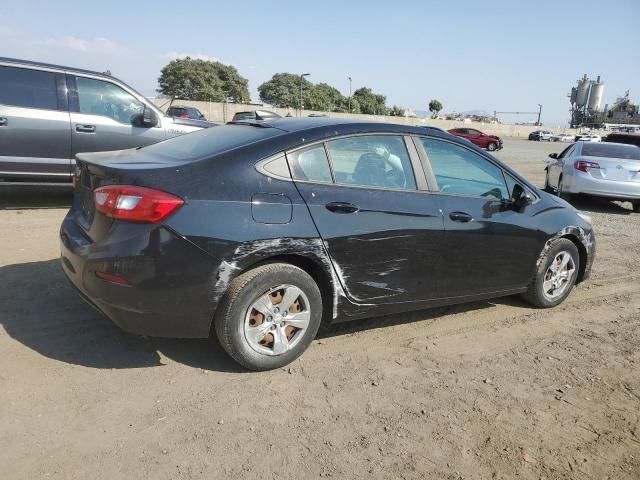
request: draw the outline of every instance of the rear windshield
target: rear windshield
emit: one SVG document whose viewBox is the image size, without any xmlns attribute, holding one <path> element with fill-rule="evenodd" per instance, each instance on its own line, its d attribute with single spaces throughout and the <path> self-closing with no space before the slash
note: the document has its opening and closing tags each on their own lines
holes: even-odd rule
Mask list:
<svg viewBox="0 0 640 480">
<path fill-rule="evenodd" d="M 213 156 L 243 146 L 276 136 L 284 132 L 276 128 L 265 128 L 243 125 L 224 125 L 205 129 L 177 137 L 145 147 L 141 149 L 144 153 L 178 161 L 191 160 L 196 160 Z"/>
<path fill-rule="evenodd" d="M 633 145 L 612 144 L 602 143 L 585 143 L 582 148 L 582 155 L 586 156 L 601 157 L 606 157 L 635 160 L 640 160 L 640 147 Z"/>
</svg>

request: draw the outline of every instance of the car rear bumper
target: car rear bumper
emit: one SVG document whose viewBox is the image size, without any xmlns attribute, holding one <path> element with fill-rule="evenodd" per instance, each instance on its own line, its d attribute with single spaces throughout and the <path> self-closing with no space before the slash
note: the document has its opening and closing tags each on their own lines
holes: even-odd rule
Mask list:
<svg viewBox="0 0 640 480">
<path fill-rule="evenodd" d="M 622 200 L 636 200 L 640 199 L 640 182 L 618 181 L 599 179 L 595 179 L 587 174 L 574 174 L 571 179 L 571 184 L 566 186 L 567 191 L 571 193 L 584 194 Z"/>
<path fill-rule="evenodd" d="M 109 318 L 122 329 L 132 333 L 150 336 L 196 338 L 208 336 L 215 306 L 212 301 L 213 260 L 210 256 L 166 227 L 142 228 L 139 224 L 132 227 L 132 233 L 147 232 L 139 236 L 122 235 L 122 240 L 105 243 L 91 241 L 77 224 L 71 211 L 63 221 L 60 232 L 61 248 L 61 264 L 68 279 L 86 301 Z M 96 276 L 96 272 L 104 272 L 124 278 L 128 284 L 124 285 L 104 280 Z"/>
</svg>

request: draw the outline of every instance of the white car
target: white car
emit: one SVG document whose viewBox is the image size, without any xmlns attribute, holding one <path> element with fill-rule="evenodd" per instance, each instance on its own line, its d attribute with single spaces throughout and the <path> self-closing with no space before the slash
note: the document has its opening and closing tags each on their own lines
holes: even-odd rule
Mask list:
<svg viewBox="0 0 640 480">
<path fill-rule="evenodd" d="M 598 135 L 590 133 L 585 133 L 583 134 L 579 134 L 575 136 L 575 141 L 592 142 L 601 142 L 601 137 Z"/>
<path fill-rule="evenodd" d="M 574 136 L 569 134 L 563 133 L 561 134 L 556 134 L 551 137 L 551 141 L 556 142 L 561 142 L 566 143 L 564 142 L 569 142 L 569 143 L 574 141 Z"/>
<path fill-rule="evenodd" d="M 602 197 L 612 200 L 619 200 L 632 202 L 634 212 L 640 212 L 640 147 L 633 145 L 607 142 L 595 143 L 579 141 L 569 146 L 560 154 L 553 153 L 549 155 L 546 170 L 545 191 L 554 192 L 563 199 L 569 200 L 572 194 L 584 194 Z"/>
</svg>

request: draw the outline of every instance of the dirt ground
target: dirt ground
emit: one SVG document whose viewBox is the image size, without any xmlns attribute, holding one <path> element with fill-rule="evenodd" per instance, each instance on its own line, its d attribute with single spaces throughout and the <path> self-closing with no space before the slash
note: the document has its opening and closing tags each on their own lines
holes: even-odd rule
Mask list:
<svg viewBox="0 0 640 480">
<path fill-rule="evenodd" d="M 593 216 L 599 251 L 591 279 L 575 290 L 564 304 L 552 310 L 535 310 L 516 297 L 387 317 L 332 328 L 289 368 L 260 374 L 242 371 L 220 351 L 214 340 L 173 340 L 144 338 L 126 334 L 88 307 L 68 286 L 58 264 L 58 229 L 71 197 L 67 193 L 5 192 L 0 197 L 0 366 L 0 477 L 4 479 L 130 479 L 253 478 L 294 479 L 319 477 L 401 479 L 640 479 L 640 214 L 632 214 L 629 204 L 580 199 L 574 204 Z M 540 186 L 543 181 L 544 159 L 549 152 L 560 151 L 561 145 L 508 139 L 499 156 Z"/>
</svg>

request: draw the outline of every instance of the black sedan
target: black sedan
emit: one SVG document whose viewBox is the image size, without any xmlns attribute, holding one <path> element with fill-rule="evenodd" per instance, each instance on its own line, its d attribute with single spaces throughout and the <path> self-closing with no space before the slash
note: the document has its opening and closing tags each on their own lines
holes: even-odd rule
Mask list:
<svg viewBox="0 0 640 480">
<path fill-rule="evenodd" d="M 516 294 L 538 307 L 553 307 L 566 299 L 575 284 L 588 277 L 595 254 L 595 241 L 589 218 L 557 197 L 546 194 L 486 152 L 454 136 L 432 129 L 377 123 L 352 122 L 324 117 L 241 121 L 187 135 L 139 149 L 78 155 L 74 202 L 61 227 L 62 267 L 81 295 L 126 331 L 152 336 L 207 337 L 213 330 L 227 353 L 246 368 L 261 370 L 283 366 L 298 357 L 310 344 L 322 322 L 328 323 Z"/>
</svg>

